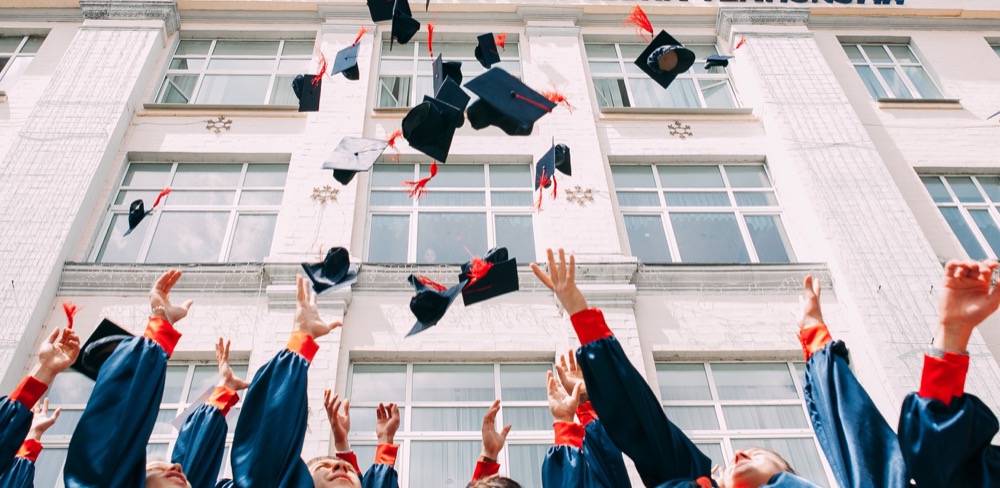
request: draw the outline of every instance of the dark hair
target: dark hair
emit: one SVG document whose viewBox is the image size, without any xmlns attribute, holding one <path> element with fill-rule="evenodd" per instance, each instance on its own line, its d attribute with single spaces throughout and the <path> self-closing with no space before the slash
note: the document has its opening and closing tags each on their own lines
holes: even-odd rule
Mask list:
<svg viewBox="0 0 1000 488">
<path fill-rule="evenodd" d="M 494 477 L 471 482 L 467 486 L 466 488 L 522 488 L 520 484 L 512 479 L 504 477 Z"/>
</svg>

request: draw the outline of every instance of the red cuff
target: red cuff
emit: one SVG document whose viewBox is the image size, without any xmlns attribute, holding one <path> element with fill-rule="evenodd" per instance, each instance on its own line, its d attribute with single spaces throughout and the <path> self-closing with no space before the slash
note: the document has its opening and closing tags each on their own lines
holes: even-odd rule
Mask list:
<svg viewBox="0 0 1000 488">
<path fill-rule="evenodd" d="M 833 340 L 825 324 L 816 324 L 800 329 L 798 336 L 804 355 L 805 360 L 808 361 L 812 355 L 826 346 L 826 344 Z"/>
<path fill-rule="evenodd" d="M 234 389 L 224 386 L 217 386 L 207 401 L 206 404 L 213 406 L 219 409 L 224 417 L 226 416 L 233 405 L 234 406 L 239 400 L 239 396 Z"/>
<path fill-rule="evenodd" d="M 582 425 L 585 426 L 589 424 L 592 421 L 598 418 L 598 417 L 590 401 L 588 401 L 579 405 L 576 414 Z"/>
<path fill-rule="evenodd" d="M 304 332 L 300 331 L 293 331 L 287 345 L 287 349 L 298 354 L 311 363 L 315 355 L 319 348 L 319 346 L 311 336 Z"/>
<path fill-rule="evenodd" d="M 572 422 L 554 422 L 555 440 L 554 445 L 561 445 L 572 446 L 578 448 L 582 448 L 584 435 L 584 429 L 582 425 Z"/>
<path fill-rule="evenodd" d="M 927 355 L 925 357 L 920 389 L 918 395 L 923 398 L 939 400 L 946 405 L 950 405 L 951 399 L 964 395 L 964 385 L 969 365 L 969 356 L 951 353 L 945 353 L 944 358 L 938 358 Z"/>
<path fill-rule="evenodd" d="M 43 447 L 41 443 L 33 439 L 25 439 L 16 455 L 18 457 L 24 458 L 34 462 L 38 457 L 41 452 Z"/>
<path fill-rule="evenodd" d="M 394 466 L 399 446 L 396 444 L 379 444 L 376 449 L 374 464 L 384 464 L 390 466 Z"/>
<path fill-rule="evenodd" d="M 37 379 L 31 376 L 26 376 L 9 397 L 9 399 L 22 403 L 25 407 L 29 409 L 33 408 L 36 403 L 47 390 L 48 385 Z"/>
<path fill-rule="evenodd" d="M 598 308 L 592 308 L 573 314 L 570 318 L 573 326 L 582 345 L 588 344 L 597 340 L 613 336 L 613 334 L 606 324 L 603 314 Z"/>
<path fill-rule="evenodd" d="M 156 317 L 152 317 L 149 321 L 143 337 L 151 339 L 160 345 L 166 352 L 168 356 L 171 356 L 182 334 L 175 330 L 170 323 L 163 319 Z"/>
<path fill-rule="evenodd" d="M 356 472 L 359 476 L 363 474 L 359 466 L 356 454 L 353 450 L 348 451 L 336 452 L 336 457 L 351 464 L 354 468 Z"/>
<path fill-rule="evenodd" d="M 500 468 L 500 464 L 495 462 L 478 461 L 471 481 L 473 482 L 498 474 Z"/>
</svg>

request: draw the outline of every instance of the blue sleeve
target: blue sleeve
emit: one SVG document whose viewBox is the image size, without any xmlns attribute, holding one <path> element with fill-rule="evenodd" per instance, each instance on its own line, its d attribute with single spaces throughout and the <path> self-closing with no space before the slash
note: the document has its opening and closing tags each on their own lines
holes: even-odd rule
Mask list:
<svg viewBox="0 0 1000 488">
<path fill-rule="evenodd" d="M 75 488 L 100 486 L 141 487 L 145 481 L 146 445 L 152 432 L 162 399 L 168 356 L 167 351 L 152 338 L 136 337 L 122 341 L 100 370 L 95 387 L 70 441 L 64 473 L 66 487 Z"/>
<path fill-rule="evenodd" d="M 4 396 L 0 401 L 0 472 L 7 471 L 15 461 L 15 457 L 29 431 L 33 415 L 31 411 L 20 402 Z"/>
<path fill-rule="evenodd" d="M 392 465 L 377 463 L 372 465 L 364 474 L 362 478 L 362 488 L 398 488 L 398 474 Z"/>
<path fill-rule="evenodd" d="M 225 443 L 228 427 L 223 412 L 215 406 L 203 403 L 187 418 L 181 428 L 171 456 L 171 462 L 179 464 L 183 467 L 184 473 L 193 488 L 211 488 L 216 485 L 225 450 Z"/>
<path fill-rule="evenodd" d="M 33 488 L 34 484 L 35 466 L 35 462 L 29 459 L 21 457 L 16 457 L 10 467 L 0 475 L 0 487 L 7 488 Z"/>
<path fill-rule="evenodd" d="M 808 361 L 805 374 L 804 394 L 813 428 L 839 485 L 844 488 L 881 487 L 901 487 L 907 485 L 905 466 L 897 437 L 848 366 L 848 353 L 843 341 L 833 341 L 814 353 Z"/>
<path fill-rule="evenodd" d="M 711 460 L 701 452 L 681 430 L 668 420 L 658 400 L 646 382 L 629 361 L 617 340 L 610 332 L 599 310 L 593 309 L 574 314 L 571 318 L 583 345 L 576 354 L 583 373 L 591 401 L 608 435 L 626 456 L 632 458 L 645 486 L 655 486 L 677 479 L 693 479 L 711 475 Z"/>
<path fill-rule="evenodd" d="M 583 488 L 585 476 L 585 464 L 581 449 L 573 446 L 563 445 L 553 445 L 547 452 L 542 467 L 542 484 L 544 488 Z"/>
<path fill-rule="evenodd" d="M 585 425 L 585 433 L 582 450 L 583 458 L 586 464 L 586 470 L 590 477 L 598 482 L 597 486 L 616 487 L 627 487 L 631 484 L 623 458 L 622 453 L 607 434 L 600 419 L 594 419 Z"/>
</svg>

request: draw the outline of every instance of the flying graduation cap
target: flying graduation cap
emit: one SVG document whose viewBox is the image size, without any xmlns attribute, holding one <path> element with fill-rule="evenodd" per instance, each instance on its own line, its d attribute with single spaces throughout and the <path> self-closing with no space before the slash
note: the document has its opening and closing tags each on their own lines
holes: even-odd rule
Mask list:
<svg viewBox="0 0 1000 488">
<path fill-rule="evenodd" d="M 390 39 L 390 52 L 394 43 L 407 44 L 420 29 L 421 25 L 420 22 L 414 19 L 407 0 L 395 0 L 392 16 L 392 21 Z"/>
<path fill-rule="evenodd" d="M 352 137 L 344 137 L 333 152 L 327 157 L 323 164 L 322 169 L 332 169 L 334 178 L 343 185 L 349 184 L 357 172 L 368 171 L 389 145 L 388 141 L 380 139 L 371 139 Z"/>
<path fill-rule="evenodd" d="M 436 325 L 443 317 L 457 297 L 467 284 L 468 280 L 463 280 L 448 289 L 426 277 L 411 274 L 407 279 L 414 287 L 416 294 L 410 299 L 410 310 L 416 316 L 417 321 L 405 337 L 409 337 Z"/>
<path fill-rule="evenodd" d="M 322 73 L 318 76 L 309 74 L 301 75 L 296 76 L 292 82 L 292 89 L 299 101 L 299 105 L 298 112 L 315 112 L 319 110 L 319 105 L 321 93 Z"/>
<path fill-rule="evenodd" d="M 516 259 L 509 259 L 507 250 L 504 246 L 490 249 L 483 258 L 476 258 L 464 264 L 458 279 L 469 281 L 462 291 L 463 303 L 467 306 L 518 290 L 519 284 Z"/>
<path fill-rule="evenodd" d="M 473 128 L 478 130 L 494 124 L 510 136 L 530 135 L 535 121 L 555 109 L 556 104 L 523 83 L 501 68 L 492 68 L 468 82 L 465 86 L 481 98 L 469 106 L 467 115 Z"/>
<path fill-rule="evenodd" d="M 144 218 L 152 214 L 154 209 L 158 206 L 164 196 L 165 196 L 171 192 L 171 188 L 164 188 L 157 196 L 151 209 L 147 211 L 144 208 L 144 203 L 142 199 L 138 199 L 130 203 L 128 219 L 128 228 L 123 236 L 128 236 L 139 224 Z"/>
<path fill-rule="evenodd" d="M 342 73 L 349 80 L 355 81 L 359 79 L 360 75 L 357 59 L 360 46 L 360 40 L 367 31 L 366 27 L 362 26 L 354 42 L 349 46 L 341 50 L 337 53 L 331 73 L 331 76 Z"/>
<path fill-rule="evenodd" d="M 378 22 L 391 20 L 393 16 L 394 0 L 367 0 L 367 5 L 373 22 Z"/>
<path fill-rule="evenodd" d="M 432 65 L 433 71 L 433 88 L 436 95 L 447 78 L 451 78 L 455 83 L 460 85 L 463 79 L 461 69 L 462 61 L 443 61 L 442 55 L 439 54 Z"/>
<path fill-rule="evenodd" d="M 356 282 L 358 278 L 358 266 L 350 263 L 348 251 L 342 247 L 335 247 L 328 250 L 323 261 L 318 263 L 300 263 L 311 283 L 314 291 L 319 294 L 348 286 Z"/>
<path fill-rule="evenodd" d="M 714 67 L 720 67 L 724 68 L 728 66 L 730 62 L 727 60 L 734 58 L 734 56 L 726 55 L 711 55 L 706 58 L 706 61 L 704 67 L 706 71 Z"/>
<path fill-rule="evenodd" d="M 105 317 L 83 345 L 77 358 L 71 367 L 96 382 L 101 367 L 106 362 L 122 341 L 135 336 Z"/>
<path fill-rule="evenodd" d="M 403 136 L 409 142 L 410 146 L 426 154 L 437 161 L 446 162 L 455 131 L 464 124 L 465 118 L 464 113 L 470 98 L 452 79 L 446 78 L 434 97 L 425 96 L 422 103 L 410 110 L 402 121 Z"/>
<path fill-rule="evenodd" d="M 490 69 L 492 65 L 500 63 L 501 61 L 498 51 L 498 47 L 493 33 L 486 33 L 477 37 L 478 44 L 474 52 L 475 57 L 485 69 Z"/>
<path fill-rule="evenodd" d="M 662 30 L 642 52 L 635 61 L 636 65 L 663 88 L 667 88 L 679 74 L 686 72 L 693 64 L 696 58 L 695 53 L 684 46 L 665 31 Z"/>
<path fill-rule="evenodd" d="M 558 171 L 571 177 L 570 151 L 569 147 L 564 144 L 555 145 L 553 141 L 552 147 L 536 162 L 534 189 L 537 190 L 552 187 L 552 198 L 555 199 L 557 195 L 557 184 L 555 172 Z M 540 211 L 542 207 L 542 200 L 544 192 L 540 192 L 536 206 Z"/>
</svg>

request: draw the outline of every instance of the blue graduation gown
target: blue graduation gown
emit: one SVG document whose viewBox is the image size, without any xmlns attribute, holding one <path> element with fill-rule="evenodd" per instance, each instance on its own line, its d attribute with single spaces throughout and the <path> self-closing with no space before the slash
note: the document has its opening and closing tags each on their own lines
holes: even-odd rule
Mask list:
<svg viewBox="0 0 1000 488">
<path fill-rule="evenodd" d="M 33 418 L 31 409 L 47 389 L 47 385 L 30 376 L 24 379 L 10 396 L 0 398 L 0 473 L 7 471 L 15 461 L 15 457 L 27 435 Z"/>
<path fill-rule="evenodd" d="M 588 422 L 582 419 L 585 423 L 584 427 L 585 431 L 582 450 L 582 455 L 587 467 L 586 472 L 600 484 L 596 486 L 619 487 L 628 487 L 631 483 L 627 470 L 625 466 L 622 453 L 607 434 L 600 419 L 595 418 Z"/>
<path fill-rule="evenodd" d="M 362 474 L 358 464 L 357 458 L 353 451 L 337 454 L 338 458 L 351 464 L 361 479 L 362 484 L 362 488 L 398 488 L 398 475 L 394 468 L 395 459 L 398 451 L 398 445 L 392 444 L 378 444 L 373 463 L 366 472 Z"/>
<path fill-rule="evenodd" d="M 588 401 L 577 410 L 577 416 L 584 424 L 582 446 L 565 445 L 564 439 L 556 439 L 556 445 L 550 448 L 543 463 L 542 476 L 543 486 L 550 487 L 612 488 L 627 487 L 631 485 L 621 452 L 609 438 L 600 421 L 593 412 Z"/>
<path fill-rule="evenodd" d="M 0 474 L 0 487 L 5 488 L 30 488 L 34 487 L 35 463 L 42 449 L 42 444 L 32 439 L 26 439 L 23 443 L 14 460 L 7 470 Z"/>
<path fill-rule="evenodd" d="M 183 424 L 171 455 L 171 462 L 180 464 L 192 488 L 211 488 L 216 486 L 225 450 L 225 443 L 228 427 L 225 417 L 230 407 L 238 401 L 238 396 L 234 390 L 218 386 L 206 403 L 199 405 Z"/>
</svg>

